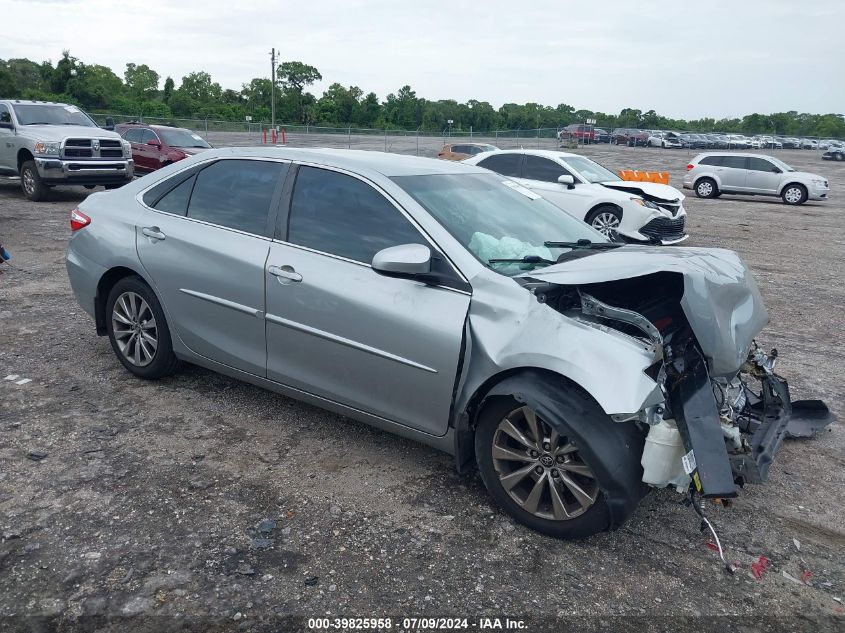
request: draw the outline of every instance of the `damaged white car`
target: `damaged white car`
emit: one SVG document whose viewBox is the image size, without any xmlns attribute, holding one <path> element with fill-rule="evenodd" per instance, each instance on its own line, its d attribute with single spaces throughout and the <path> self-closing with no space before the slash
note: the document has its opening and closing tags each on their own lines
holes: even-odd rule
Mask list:
<svg viewBox="0 0 845 633">
<path fill-rule="evenodd" d="M 686 212 L 683 206 L 684 194 L 675 188 L 661 183 L 623 181 L 614 173 L 586 157 L 570 153 L 545 150 L 510 150 L 481 153 L 462 162 L 486 168 L 512 179 L 542 196 L 571 215 L 582 220 L 607 236 L 635 243 L 675 244 L 684 241 L 688 236 L 685 231 Z"/>
<path fill-rule="evenodd" d="M 426 443 L 455 455 L 459 470 L 476 463 L 492 497 L 518 521 L 557 537 L 576 538 L 617 527 L 634 511 L 648 486 L 679 486 L 703 497 L 733 497 L 738 483 L 763 481 L 785 433 L 809 433 L 832 418 L 821 402 L 791 403 L 785 382 L 774 373 L 776 353 L 764 354 L 753 341 L 768 320 L 757 287 L 739 257 L 730 251 L 619 245 L 512 180 L 466 164 L 373 152 L 271 148 L 210 149 L 111 192 L 92 194 L 72 213 L 67 268 L 74 293 L 128 372 L 152 380 L 176 371 L 180 361 L 194 363 Z"/>
</svg>

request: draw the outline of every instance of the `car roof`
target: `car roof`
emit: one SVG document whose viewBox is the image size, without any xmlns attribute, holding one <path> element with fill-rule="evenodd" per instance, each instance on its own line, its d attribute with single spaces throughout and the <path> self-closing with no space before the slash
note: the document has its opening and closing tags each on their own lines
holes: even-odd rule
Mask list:
<svg viewBox="0 0 845 633">
<path fill-rule="evenodd" d="M 462 173 L 487 174 L 487 170 L 460 162 L 446 161 L 430 158 L 376 151 L 321 148 L 293 148 L 254 146 L 213 149 L 202 154 L 203 159 L 218 157 L 237 158 L 276 158 L 352 170 L 363 175 L 371 174 L 379 174 L 386 177 L 420 175 L 456 174 Z"/>
<path fill-rule="evenodd" d="M 698 154 L 694 159 L 697 159 L 709 156 L 730 156 L 749 157 L 770 158 L 774 158 L 770 156 L 757 153 L 751 153 L 728 151 L 718 151 L 714 152 L 706 152 Z"/>
<path fill-rule="evenodd" d="M 67 106 L 72 104 L 66 104 L 66 103 L 50 101 L 33 100 L 15 99 L 0 99 L 0 101 L 23 105 L 46 105 Z"/>
<path fill-rule="evenodd" d="M 498 150 L 495 152 L 486 152 L 484 155 L 502 154 L 509 153 L 534 155 L 553 159 L 582 157 L 579 154 L 564 152 L 553 150 L 531 149 L 518 149 L 514 150 Z"/>
</svg>

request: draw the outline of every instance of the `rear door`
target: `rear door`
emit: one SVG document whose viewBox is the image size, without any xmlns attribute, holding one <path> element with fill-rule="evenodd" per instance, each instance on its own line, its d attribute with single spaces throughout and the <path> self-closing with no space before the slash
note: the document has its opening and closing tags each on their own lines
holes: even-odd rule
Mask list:
<svg viewBox="0 0 845 633">
<path fill-rule="evenodd" d="M 746 187 L 749 192 L 754 192 L 766 194 L 776 194 L 781 180 L 781 170 L 768 160 L 760 157 L 750 157 L 748 160 L 748 168 L 746 178 Z"/>
<path fill-rule="evenodd" d="M 721 182 L 720 189 L 741 192 L 746 189 L 746 183 L 747 161 L 746 157 L 726 154 L 722 156 L 721 165 L 714 168 Z"/>
<path fill-rule="evenodd" d="M 460 289 L 459 276 L 397 204 L 369 182 L 337 170 L 300 166 L 293 189 L 287 222 L 280 222 L 280 239 L 272 243 L 266 269 L 267 377 L 278 382 L 437 436 L 446 431 L 462 347 L 465 320 L 470 300 L 468 288 Z M 384 276 L 375 272 L 370 265 L 374 254 L 385 247 L 416 242 L 430 247 L 440 266 L 446 266 L 456 280 L 455 287 L 427 285 L 418 281 Z"/>
<path fill-rule="evenodd" d="M 255 375 L 266 376 L 266 349 L 264 315 L 264 272 L 275 213 L 288 164 L 263 160 L 223 159 L 203 168 L 193 169 L 169 179 L 175 186 L 166 193 L 158 186 L 143 196 L 148 206 L 137 222 L 136 242 L 139 258 L 153 282 L 157 295 L 165 306 L 171 330 L 190 350 L 204 357 Z"/>
</svg>

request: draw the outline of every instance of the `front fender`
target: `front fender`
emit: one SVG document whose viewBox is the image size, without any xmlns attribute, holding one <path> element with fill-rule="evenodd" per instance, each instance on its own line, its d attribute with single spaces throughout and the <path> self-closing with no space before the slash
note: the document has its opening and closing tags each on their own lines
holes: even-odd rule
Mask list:
<svg viewBox="0 0 845 633">
<path fill-rule="evenodd" d="M 535 296 L 516 283 L 506 286 L 477 277 L 473 282 L 473 296 L 467 320 L 467 348 L 462 375 L 459 381 L 455 411 L 463 414 L 493 377 L 525 368 L 543 369 L 567 378 L 585 389 L 608 415 L 627 415 L 662 401 L 663 395 L 659 386 L 643 372 L 655 362 L 655 351 L 650 345 L 609 328 L 590 325 L 565 316 L 537 300 Z"/>
</svg>

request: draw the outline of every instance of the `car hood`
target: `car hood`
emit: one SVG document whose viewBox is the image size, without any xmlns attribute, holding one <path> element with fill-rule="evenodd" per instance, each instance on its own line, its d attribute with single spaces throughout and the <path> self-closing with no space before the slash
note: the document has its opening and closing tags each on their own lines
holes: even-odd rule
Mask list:
<svg viewBox="0 0 845 633">
<path fill-rule="evenodd" d="M 19 133 L 28 137 L 35 138 L 42 141 L 59 141 L 69 137 L 110 139 L 117 139 L 121 136 L 115 132 L 96 127 L 67 125 L 27 125 L 18 127 Z"/>
<path fill-rule="evenodd" d="M 679 201 L 685 198 L 684 194 L 675 188 L 665 184 L 657 183 L 630 181 L 618 181 L 599 183 L 603 186 L 611 189 L 636 194 L 648 199 L 655 199 L 663 201 Z"/>
<path fill-rule="evenodd" d="M 768 315 L 758 288 L 751 274 L 737 253 L 724 249 L 634 246 L 625 246 L 586 257 L 576 258 L 519 276 L 560 285 L 582 285 L 633 278 L 660 272 L 680 273 L 685 281 L 681 306 L 701 348 L 709 361 L 712 375 L 733 375 L 746 360 L 747 352 L 754 338 L 768 322 Z"/>
</svg>

